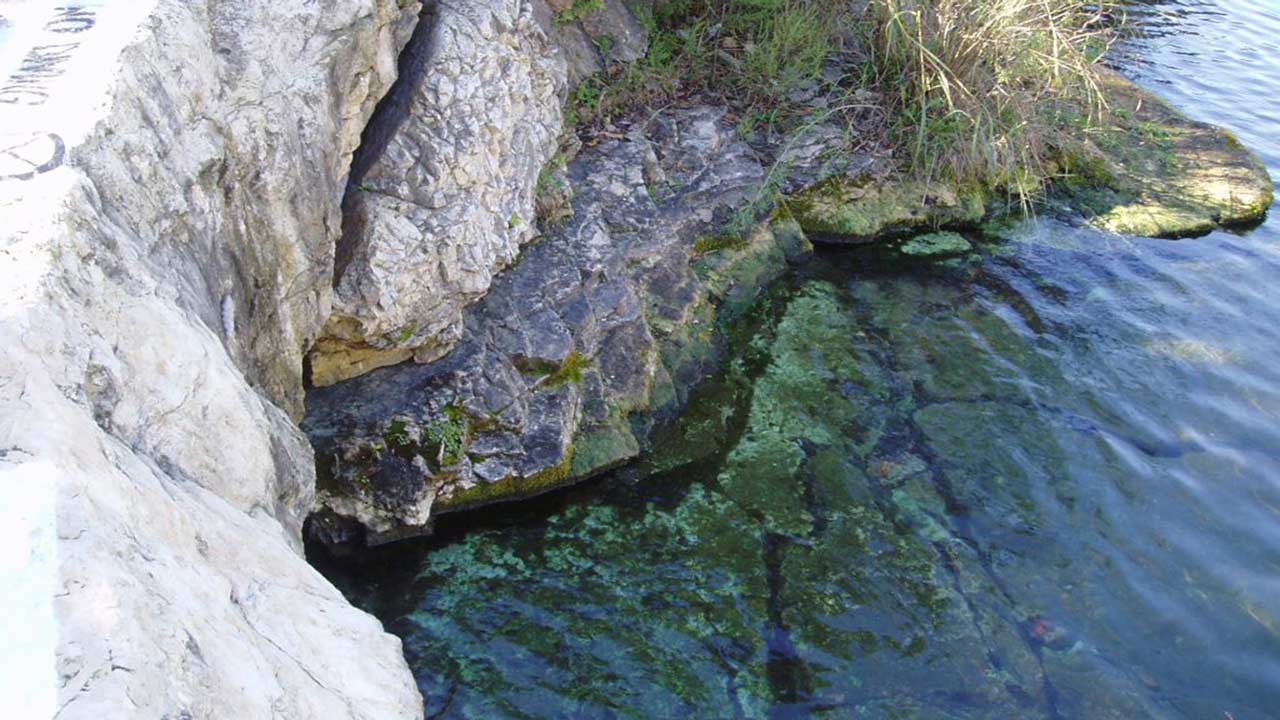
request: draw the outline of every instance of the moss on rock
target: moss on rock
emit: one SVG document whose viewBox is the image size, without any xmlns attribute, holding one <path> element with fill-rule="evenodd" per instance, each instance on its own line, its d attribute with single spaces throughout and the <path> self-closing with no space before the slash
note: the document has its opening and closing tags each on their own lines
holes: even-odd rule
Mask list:
<svg viewBox="0 0 1280 720">
<path fill-rule="evenodd" d="M 1112 110 L 1107 124 L 1096 138 L 1097 158 L 1081 181 L 1066 188 L 1069 201 L 1092 217 L 1093 225 L 1120 234 L 1155 237 L 1179 237 L 1205 234 L 1219 227 L 1260 221 L 1273 199 L 1273 185 L 1264 165 L 1227 130 L 1191 120 L 1157 96 L 1116 73 L 1106 72 L 1101 77 Z"/>
<path fill-rule="evenodd" d="M 582 433 L 575 444 L 576 451 L 571 464 L 571 474 L 576 478 L 584 478 L 608 469 L 637 456 L 640 451 L 639 443 L 623 422 L 595 427 Z"/>
<path fill-rule="evenodd" d="M 482 482 L 466 488 L 458 488 L 438 496 L 433 509 L 434 513 L 451 512 L 473 508 L 498 502 L 528 498 L 550 491 L 574 481 L 575 477 L 572 471 L 576 449 L 571 445 L 561 462 L 526 476 L 515 475 L 493 482 Z"/>
<path fill-rule="evenodd" d="M 956 255 L 972 251 L 972 245 L 959 233 L 948 231 L 941 231 L 916 236 L 906 241 L 900 246 L 899 251 L 904 255 L 912 257 L 932 257 Z"/>
<path fill-rule="evenodd" d="M 802 230 L 820 241 L 832 243 L 865 243 L 884 236 L 907 233 L 921 228 L 942 227 L 968 227 L 977 224 L 986 214 L 986 194 L 978 188 L 961 188 L 910 180 L 875 180 L 868 178 L 856 180 L 840 177 L 823 181 L 786 201 L 787 208 Z"/>
</svg>

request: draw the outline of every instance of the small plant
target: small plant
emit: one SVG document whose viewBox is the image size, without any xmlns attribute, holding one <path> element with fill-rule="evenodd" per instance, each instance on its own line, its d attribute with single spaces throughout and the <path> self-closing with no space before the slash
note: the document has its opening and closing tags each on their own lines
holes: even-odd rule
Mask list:
<svg viewBox="0 0 1280 720">
<path fill-rule="evenodd" d="M 389 426 L 383 437 L 388 447 L 394 450 L 401 450 L 412 447 L 417 444 L 415 436 L 411 433 L 407 422 L 403 420 L 394 420 Z"/>
<path fill-rule="evenodd" d="M 444 408 L 443 417 L 437 419 L 427 426 L 426 433 L 428 444 L 434 451 L 434 460 L 442 467 L 454 465 L 461 461 L 470 433 L 470 423 L 464 410 L 458 405 L 450 404 Z"/>
<path fill-rule="evenodd" d="M 544 360 L 522 363 L 521 371 L 531 375 L 540 376 L 534 386 L 554 387 L 570 383 L 577 383 L 581 382 L 585 370 L 591 366 L 591 360 L 574 349 L 558 365 Z"/>
<path fill-rule="evenodd" d="M 615 41 L 613 37 L 607 34 L 592 36 L 592 41 L 601 54 L 608 55 L 615 45 Z"/>
<path fill-rule="evenodd" d="M 768 12 L 750 30 L 751 41 L 744 48 L 741 61 L 741 81 L 746 87 L 759 94 L 776 97 L 819 77 L 824 63 L 833 51 L 833 38 L 829 28 L 830 18 L 822 3 L 788 3 L 780 6 L 777 12 Z"/>
<path fill-rule="evenodd" d="M 582 19 L 591 13 L 599 10 L 604 7 L 604 0 L 573 0 L 572 4 L 567 8 L 559 12 L 557 16 L 557 21 L 562 24 L 572 23 Z"/>
</svg>

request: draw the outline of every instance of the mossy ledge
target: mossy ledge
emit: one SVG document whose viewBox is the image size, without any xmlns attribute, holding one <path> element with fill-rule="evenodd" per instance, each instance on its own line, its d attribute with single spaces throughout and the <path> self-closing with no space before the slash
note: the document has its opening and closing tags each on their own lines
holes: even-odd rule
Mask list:
<svg viewBox="0 0 1280 720">
<path fill-rule="evenodd" d="M 500 502 L 527 499 L 582 480 L 572 472 L 576 448 L 570 445 L 560 463 L 526 476 L 514 476 L 494 482 L 482 482 L 469 487 L 456 489 L 437 500 L 433 509 L 434 514 L 462 511 Z"/>
<path fill-rule="evenodd" d="M 1262 161 L 1226 129 L 1190 119 L 1154 93 L 1139 86 L 1115 72 L 1103 71 L 1100 77 L 1110 108 L 1107 125 L 1090 136 L 1096 157 L 1083 164 L 1083 172 L 1061 186 L 1068 203 L 1088 215 L 1095 226 L 1121 234 L 1169 238 L 1202 235 L 1217 228 L 1251 224 L 1262 220 L 1274 199 L 1273 183 Z"/>
<path fill-rule="evenodd" d="M 1060 159 L 1060 172 L 1050 183 L 1049 195 L 1084 216 L 1097 227 L 1120 234 L 1171 238 L 1203 235 L 1215 229 L 1259 222 L 1273 201 L 1273 184 L 1263 163 L 1226 129 L 1189 119 L 1158 96 L 1116 73 L 1102 70 L 1099 82 L 1110 109 L 1099 126 L 1080 130 L 1087 137 L 1079 155 Z M 815 242 L 834 244 L 862 244 L 938 229 L 968 229 L 1004 210 L 991 200 L 1002 196 L 1000 187 L 961 186 L 943 181 L 929 183 L 909 178 L 827 178 L 783 201 L 784 206 Z"/>
<path fill-rule="evenodd" d="M 836 177 L 825 180 L 784 201 L 785 207 L 813 241 L 831 244 L 862 244 L 917 231 L 942 227 L 959 229 L 975 227 L 987 215 L 988 193 L 980 187 L 957 188 L 947 184 L 908 180 Z"/>
</svg>

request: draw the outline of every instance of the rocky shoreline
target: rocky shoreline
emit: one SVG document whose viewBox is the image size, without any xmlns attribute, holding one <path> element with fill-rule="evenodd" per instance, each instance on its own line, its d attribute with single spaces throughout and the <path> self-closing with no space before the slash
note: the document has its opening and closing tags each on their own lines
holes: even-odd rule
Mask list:
<svg viewBox="0 0 1280 720">
<path fill-rule="evenodd" d="M 530 496 L 639 457 L 655 424 L 675 417 L 693 388 L 725 360 L 721 328 L 818 242 L 914 241 L 907 253 L 954 246 L 954 238 L 910 239 L 922 232 L 989 222 L 1004 203 L 991 188 L 940 188 L 893 180 L 881 159 L 853 153 L 841 128 L 818 122 L 766 149 L 743 139 L 724 108 L 690 101 L 638 119 L 580 150 L 560 140 L 567 89 L 610 62 L 633 62 L 646 52 L 646 30 L 621 0 L 609 0 L 580 18 L 565 1 L 432 3 L 374 0 L 220 3 L 155 0 L 58 8 L 19 2 L 0 9 L 0 42 L 15 60 L 0 91 L 4 155 L 0 159 L 0 262 L 5 263 L 0 360 L 0 477 L 22 557 L 15 579 L 19 705 L 36 717 L 421 717 L 423 706 L 396 639 L 346 601 L 302 556 L 303 522 L 320 542 L 379 542 L 429 532 L 433 514 Z M 1192 122 L 1115 75 L 1114 102 L 1130 111 L 1081 183 L 1064 185 L 1061 204 L 1113 231 L 1178 237 L 1261 217 L 1271 200 L 1271 183 L 1257 160 L 1223 131 Z"/>
<path fill-rule="evenodd" d="M 739 136 L 722 107 L 698 106 L 659 112 L 621 136 L 584 150 L 557 175 L 572 203 L 566 222 L 550 223 L 457 326 L 456 346 L 442 358 L 396 365 L 310 392 L 304 428 L 317 451 L 319 492 L 309 536 L 320 543 L 380 543 L 431 533 L 431 515 L 533 496 L 592 476 L 643 454 L 652 425 L 677 413 L 693 386 L 719 368 L 723 322 L 818 244 L 900 243 L 904 255 L 947 255 L 964 237 L 934 231 L 997 227 L 1015 202 L 990 188 L 961 188 L 894 178 L 873 157 L 853 153 L 837 126 L 816 124 L 767 148 L 753 147 Z M 1191 120 L 1117 74 L 1105 75 L 1120 121 L 1090 159 L 1086 175 L 1067 179 L 1054 190 L 1052 211 L 1115 233 L 1179 238 L 1258 219 L 1270 204 L 1272 187 L 1266 169 L 1225 131 Z M 769 183 L 785 193 L 766 203 Z"/>
</svg>

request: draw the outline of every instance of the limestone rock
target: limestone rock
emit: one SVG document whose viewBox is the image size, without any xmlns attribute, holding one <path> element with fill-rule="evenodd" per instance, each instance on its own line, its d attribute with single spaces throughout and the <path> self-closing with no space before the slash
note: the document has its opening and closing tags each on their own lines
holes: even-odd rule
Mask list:
<svg viewBox="0 0 1280 720">
<path fill-rule="evenodd" d="M 420 698 L 395 639 L 351 605 L 301 557 L 300 526 L 313 498 L 312 451 L 289 417 L 301 410 L 301 357 L 329 313 L 334 247 L 347 168 L 364 124 L 395 77 L 395 59 L 413 25 L 418 4 L 394 0 L 149 1 L 67 4 L 5 3 L 0 68 L 0 338 L 0 489 L 13 563 L 4 564 L 3 611 L 11 629 L 4 655 L 5 701 L 11 717 L 305 717 L 389 718 L 421 716 Z"/>
<path fill-rule="evenodd" d="M 675 405 L 709 368 L 717 309 L 747 304 L 753 293 L 786 266 L 783 246 L 768 229 L 695 256 L 696 238 L 728 223 L 734 211 L 757 199 L 765 168 L 717 109 L 699 108 L 659 114 L 650 125 L 634 127 L 629 136 L 585 149 L 566 169 L 574 190 L 574 216 L 525 250 L 518 264 L 496 278 L 490 292 L 466 312 L 463 335 L 457 347 L 438 361 L 385 368 L 310 394 L 304 426 L 318 452 L 321 507 L 366 525 L 370 543 L 423 531 L 431 513 L 530 495 L 591 474 L 635 456 L 644 440 L 641 416 Z"/>
<path fill-rule="evenodd" d="M 603 5 L 599 10 L 586 14 L 579 22 L 582 30 L 600 50 L 602 55 L 610 62 L 633 62 L 645 57 L 648 47 L 648 35 L 646 29 L 635 17 L 632 11 L 623 0 L 604 0 Z M 644 2 L 636 2 L 638 7 Z"/>
<path fill-rule="evenodd" d="M 1264 164 L 1226 129 L 1191 120 L 1161 98 L 1113 72 L 1104 72 L 1101 79 L 1111 107 L 1107 128 L 1099 136 L 1099 148 L 1087 182 L 1071 190 L 1072 203 L 1090 214 L 1093 225 L 1121 234 L 1155 237 L 1179 237 L 1205 234 L 1217 228 L 1261 220 L 1273 200 L 1273 185 Z"/>
<path fill-rule="evenodd" d="M 570 13 L 576 0 L 534 0 L 533 7 L 535 17 L 565 60 L 568 84 L 571 88 L 603 70 L 609 62 L 631 62 L 644 57 L 648 48 L 648 33 L 635 16 L 636 12 L 652 12 L 652 0 L 600 0 L 597 7 L 591 8 L 589 0 L 583 4 L 590 8 L 575 20 L 566 22 L 566 17 L 577 17 L 578 13 Z"/>
<path fill-rule="evenodd" d="M 565 62 L 533 16 L 532 3 L 501 0 L 451 1 L 436 3 L 415 34 L 399 82 L 367 132 L 352 174 L 337 270 L 335 308 L 312 358 L 312 382 L 320 387 L 405 358 L 410 350 L 419 361 L 431 361 L 448 351 L 461 335 L 462 308 L 488 290 L 494 274 L 512 262 L 534 234 L 534 190 L 539 173 L 555 151 L 566 87 Z"/>
</svg>

